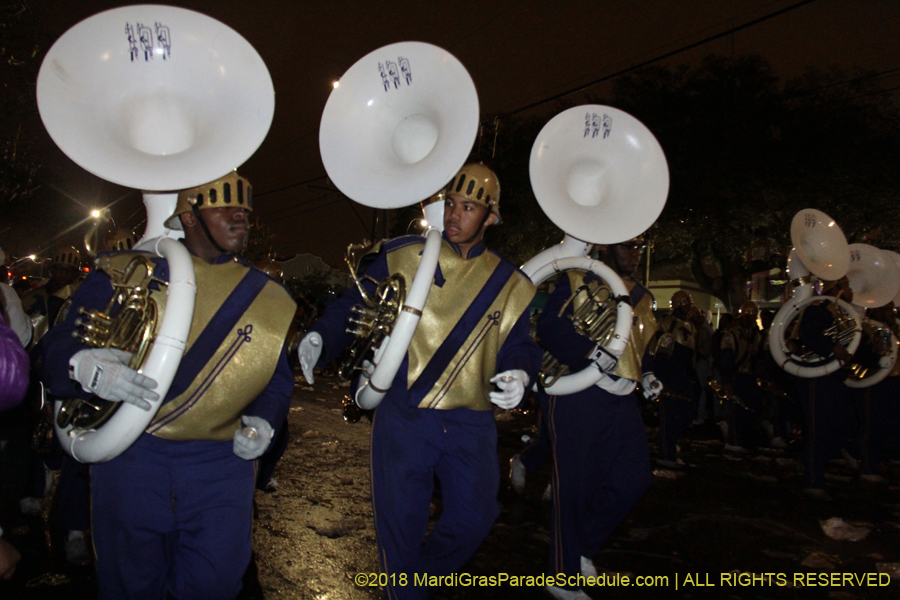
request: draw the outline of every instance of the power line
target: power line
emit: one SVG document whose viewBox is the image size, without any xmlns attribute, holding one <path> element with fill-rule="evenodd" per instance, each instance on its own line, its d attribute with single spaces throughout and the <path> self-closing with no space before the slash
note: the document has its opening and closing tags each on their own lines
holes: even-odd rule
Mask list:
<svg viewBox="0 0 900 600">
<path fill-rule="evenodd" d="M 617 77 L 692 49 L 756 25 L 811 3 L 816 0 L 802 0 L 794 4 L 718 33 L 630 66 L 599 78 L 588 83 L 502 114 L 503 118 L 515 115 L 584 90 Z M 314 182 L 318 180 L 325 179 L 328 175 L 323 175 L 312 179 L 291 184 L 283 187 L 257 194 L 258 197 Z M 494 117 L 481 123 L 485 125 L 493 121 Z M 515 7 L 511 7 L 496 17 L 497 18 Z M 285 208 L 278 211 L 289 210 Z M 308 133 L 302 137 L 307 137 Z"/>
<path fill-rule="evenodd" d="M 801 1 L 748 22 L 728 29 L 720 33 L 707 37 L 695 42 L 638 63 L 601 77 L 578 87 L 561 92 L 548 98 L 537 101 L 501 115 L 504 118 L 523 112 L 585 90 L 596 85 L 676 55 L 756 25 L 811 3 L 816 0 L 801 0 Z M 493 118 L 482 123 L 489 123 Z"/>
<path fill-rule="evenodd" d="M 294 183 L 278 188 L 272 190 L 268 190 L 260 193 L 256 193 L 253 195 L 257 198 L 267 195 L 280 192 L 291 188 L 312 183 L 327 178 L 327 175 L 322 175 L 313 178 L 298 182 Z"/>
</svg>

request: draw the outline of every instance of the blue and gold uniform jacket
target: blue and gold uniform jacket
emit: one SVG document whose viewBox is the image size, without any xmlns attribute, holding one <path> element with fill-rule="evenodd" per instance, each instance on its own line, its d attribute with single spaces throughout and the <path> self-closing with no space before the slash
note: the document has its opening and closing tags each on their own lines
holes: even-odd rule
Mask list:
<svg viewBox="0 0 900 600">
<path fill-rule="evenodd" d="M 733 381 L 737 374 L 744 376 L 755 375 L 757 357 L 762 349 L 763 337 L 756 324 L 755 320 L 749 323 L 745 322 L 746 317 L 739 317 L 723 333 L 720 344 L 720 352 L 719 371 L 724 382 Z"/>
<path fill-rule="evenodd" d="M 654 359 L 655 374 L 669 391 L 691 398 L 696 380 L 696 359 L 697 331 L 693 323 L 680 318 L 672 312 L 661 319 L 656 337 L 652 343 L 652 348 Z"/>
<path fill-rule="evenodd" d="M 470 250 L 468 258 L 463 259 L 457 246 L 444 238 L 438 265 L 421 318 L 406 354 L 385 400 L 413 407 L 444 410 L 465 409 L 485 411 L 494 409 L 487 394 L 494 389 L 489 380 L 497 373 L 512 369 L 525 370 L 532 383 L 540 367 L 541 351 L 529 335 L 528 307 L 535 294 L 535 287 L 524 274 L 481 242 Z M 417 270 L 425 238 L 418 236 L 406 236 L 384 242 L 363 274 L 377 281 L 396 273 L 402 273 L 409 287 Z M 320 333 L 325 347 L 318 365 L 327 365 L 342 353 L 354 339 L 346 330 L 351 307 L 364 303 L 356 287 L 350 289 L 328 308 L 310 330 Z M 374 290 L 374 283 L 367 280 L 363 283 L 369 291 Z"/>
<path fill-rule="evenodd" d="M 231 440 L 243 414 L 263 417 L 276 431 L 287 415 L 294 381 L 286 356 L 286 337 L 296 306 L 282 285 L 242 259 L 224 255 L 213 265 L 192 255 L 197 291 L 190 333 L 184 355 L 165 400 L 145 432 L 161 438 L 175 440 Z M 76 328 L 77 310 L 71 310 L 65 320 L 45 336 L 43 379 L 56 397 L 88 397 L 79 384 L 68 377 L 68 362 L 71 356 L 86 347 L 72 335 Z M 138 254 L 152 257 L 157 278 L 168 281 L 168 266 L 165 260 L 147 253 L 125 252 L 104 255 L 98 260 L 99 268 L 86 279 L 73 299 L 72 306 L 104 310 L 112 293 L 111 280 L 103 270 L 121 270 Z M 166 309 L 166 287 L 153 283 L 151 296 L 160 307 L 160 321 Z"/>
<path fill-rule="evenodd" d="M 592 273 L 580 270 L 570 270 L 557 281 L 555 288 L 537 321 L 537 333 L 541 342 L 550 353 L 574 372 L 582 370 L 590 364 L 589 356 L 597 344 L 593 341 L 576 331 L 570 316 L 579 296 L 563 311 L 563 307 L 582 285 L 600 287 L 600 280 Z M 630 338 L 613 376 L 641 382 L 643 373 L 653 370 L 653 361 L 650 351 L 650 344 L 657 330 L 657 322 L 652 312 L 653 296 L 647 288 L 629 278 L 622 280 L 628 288 L 633 312 L 632 328 Z M 593 388 L 580 393 L 593 393 Z"/>
</svg>

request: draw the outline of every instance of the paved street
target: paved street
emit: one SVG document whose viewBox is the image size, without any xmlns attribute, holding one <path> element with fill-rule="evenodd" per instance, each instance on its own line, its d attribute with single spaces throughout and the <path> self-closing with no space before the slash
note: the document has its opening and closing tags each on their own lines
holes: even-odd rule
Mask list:
<svg viewBox="0 0 900 600">
<path fill-rule="evenodd" d="M 900 597 L 900 579 L 890 579 L 900 566 L 900 465 L 887 466 L 887 484 L 862 483 L 842 459 L 830 463 L 826 489 L 836 499 L 828 504 L 812 503 L 799 495 L 800 477 L 797 449 L 763 449 L 740 460 L 725 456 L 714 426 L 691 428 L 681 446 L 688 467 L 683 471 L 656 470 L 652 488 L 594 561 L 610 583 L 621 585 L 586 590 L 594 598 L 810 598 L 859 599 Z M 290 418 L 292 441 L 275 474 L 279 487 L 274 493 L 258 493 L 255 539 L 256 573 L 249 573 L 244 599 L 325 600 L 379 598 L 377 560 L 368 489 L 368 421 L 348 425 L 341 418 L 341 397 L 346 390 L 324 376 L 313 387 L 297 386 Z M 490 536 L 463 571 L 474 578 L 496 576 L 522 577 L 522 586 L 478 587 L 461 578 L 458 586 L 441 588 L 438 599 L 515 598 L 547 598 L 539 587 L 527 587 L 525 577 L 537 577 L 545 571 L 549 536 L 549 506 L 540 499 L 549 477 L 549 466 L 528 478 L 524 497 L 516 496 L 504 478 L 500 499 L 502 512 Z M 95 591 L 91 567 L 67 566 L 58 554 L 48 555 L 41 519 L 33 517 L 12 536 L 26 555 L 14 581 L 0 585 L 0 599 L 92 599 Z M 500 453 L 504 465 L 522 445 L 521 436 L 534 434 L 534 414 L 517 412 L 499 415 Z M 831 539 L 821 523 L 842 518 L 833 531 L 856 533 L 859 541 Z M 826 573 L 844 585 L 824 587 Z M 654 587 L 633 588 L 637 578 Z M 652 415 L 647 415 L 648 432 L 655 426 Z M 374 586 L 358 586 L 356 577 Z M 631 586 L 621 586 L 626 576 Z"/>
</svg>

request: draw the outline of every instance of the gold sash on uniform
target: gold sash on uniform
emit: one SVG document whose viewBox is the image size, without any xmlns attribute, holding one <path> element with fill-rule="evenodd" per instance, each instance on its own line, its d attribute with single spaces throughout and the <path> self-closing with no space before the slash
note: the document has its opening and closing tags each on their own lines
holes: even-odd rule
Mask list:
<svg viewBox="0 0 900 600">
<path fill-rule="evenodd" d="M 162 438 L 176 440 L 229 440 L 239 426 L 242 412 L 266 387 L 276 368 L 296 306 L 284 288 L 272 279 L 263 288 L 236 323 L 235 330 L 229 333 L 186 391 L 162 405 L 146 432 Z M 192 255 L 198 291 L 185 355 L 232 292 L 249 271 L 249 267 L 235 260 L 212 265 Z M 134 253 L 119 253 L 110 257 L 110 268 L 121 269 L 133 258 Z M 166 308 L 166 288 L 152 292 L 151 296 L 158 304 L 161 320 Z"/>
<path fill-rule="evenodd" d="M 445 410 L 459 408 L 478 410 L 493 410 L 488 394 L 493 388 L 489 380 L 495 375 L 497 354 L 515 323 L 527 308 L 535 294 L 535 286 L 520 272 L 514 269 L 507 281 L 431 389 L 420 401 L 418 407 Z M 470 259 L 463 258 L 444 240 L 439 257 L 438 283 L 433 283 L 419 324 L 408 349 L 409 367 L 407 378 L 407 389 L 413 385 L 497 268 L 502 259 L 488 251 Z M 387 255 L 387 266 L 391 273 L 401 272 L 410 281 L 418 265 L 421 243 L 397 248 Z"/>
</svg>

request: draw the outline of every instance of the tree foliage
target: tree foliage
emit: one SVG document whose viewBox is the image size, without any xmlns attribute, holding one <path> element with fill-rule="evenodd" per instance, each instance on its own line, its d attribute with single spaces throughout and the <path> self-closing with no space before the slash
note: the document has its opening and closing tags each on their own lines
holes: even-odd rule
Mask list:
<svg viewBox="0 0 900 600">
<path fill-rule="evenodd" d="M 695 66 L 652 66 L 619 79 L 611 98 L 588 98 L 588 102 L 615 106 L 637 117 L 655 134 L 666 154 L 670 175 L 670 191 L 665 209 L 651 231 L 653 254 L 651 275 L 680 266 L 691 273 L 698 284 L 732 308 L 747 300 L 747 283 L 753 273 L 783 267 L 790 247 L 789 222 L 802 208 L 818 208 L 836 219 L 850 242 L 862 241 L 893 250 L 900 247 L 900 214 L 897 210 L 900 148 L 898 111 L 890 95 L 882 92 L 872 74 L 831 69 L 810 69 L 803 77 L 782 83 L 763 58 L 710 56 Z M 501 212 L 508 225 L 489 229 L 486 240 L 514 262 L 520 265 L 541 250 L 562 240 L 563 233 L 546 218 L 535 200 L 529 184 L 528 167 L 532 144 L 544 123 L 569 105 L 559 104 L 545 116 L 530 119 L 508 118 L 486 128 L 479 146 L 502 181 Z"/>
<path fill-rule="evenodd" d="M 46 33 L 39 28 L 33 15 L 24 0 L 0 2 L 0 85 L 4 86 L 0 97 L 0 113 L 3 117 L 0 121 L 0 218 L 5 218 L 10 210 L 30 197 L 38 187 L 36 178 L 41 164 L 36 157 L 36 140 L 27 132 L 39 130 L 39 118 L 34 90 L 41 59 L 49 43 Z"/>
<path fill-rule="evenodd" d="M 882 247 L 897 246 L 897 160 L 900 156 L 897 134 L 898 114 L 888 95 L 879 93 L 865 73 L 848 74 L 837 70 L 810 70 L 804 77 L 782 84 L 760 57 L 729 58 L 710 56 L 695 68 L 650 68 L 622 79 L 616 87 L 614 103 L 643 121 L 658 138 L 667 155 L 672 183 L 666 208 L 654 228 L 655 258 L 662 261 L 690 261 L 696 281 L 732 307 L 746 299 L 746 283 L 752 273 L 783 266 L 790 245 L 789 224 L 794 214 L 805 207 L 819 208 L 835 218 L 851 242 L 865 239 Z M 749 258 L 751 247 L 767 248 L 766 255 Z"/>
</svg>

